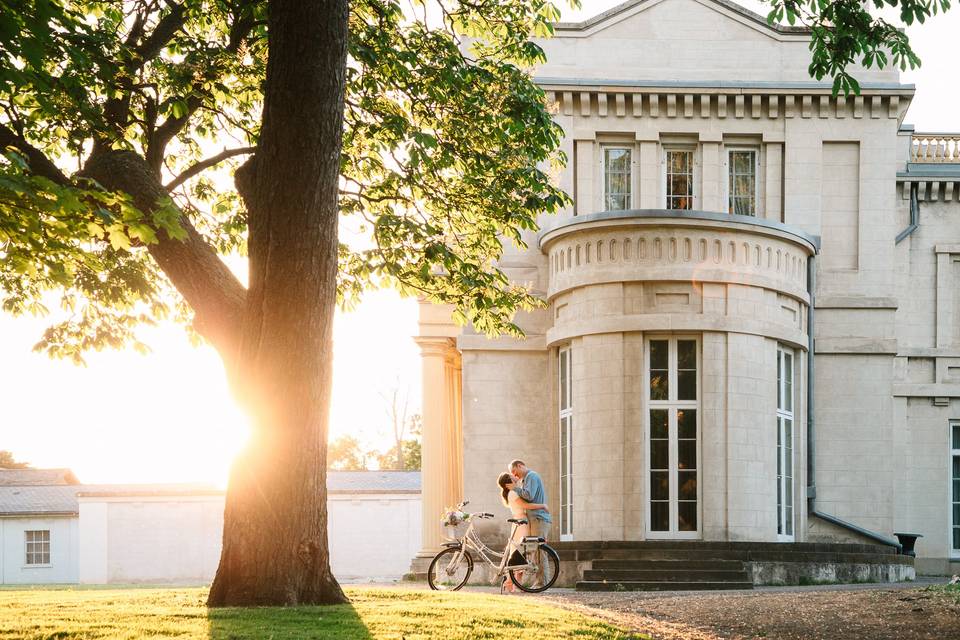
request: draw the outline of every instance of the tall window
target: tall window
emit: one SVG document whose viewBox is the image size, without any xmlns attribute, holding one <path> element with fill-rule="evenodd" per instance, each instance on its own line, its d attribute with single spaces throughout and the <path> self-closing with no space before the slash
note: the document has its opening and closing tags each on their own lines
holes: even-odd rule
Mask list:
<svg viewBox="0 0 960 640">
<path fill-rule="evenodd" d="M 951 449 L 951 489 L 950 493 L 952 517 L 951 522 L 951 555 L 956 556 L 960 555 L 960 422 L 950 423 Z"/>
<path fill-rule="evenodd" d="M 779 346 L 777 352 L 777 481 L 777 525 L 778 535 L 781 539 L 792 540 L 794 535 L 793 496 L 793 440 L 794 408 L 793 363 L 794 358 L 792 350 Z"/>
<path fill-rule="evenodd" d="M 573 422 L 572 399 L 572 351 L 568 348 L 559 350 L 559 399 L 560 443 L 560 529 L 561 539 L 571 539 L 573 534 L 572 499 L 573 487 L 572 456 L 572 434 Z"/>
<path fill-rule="evenodd" d="M 755 216 L 757 207 L 757 159 L 758 155 L 756 149 L 728 149 L 728 211 L 732 214 Z"/>
<path fill-rule="evenodd" d="M 698 529 L 698 343 L 695 338 L 672 337 L 650 339 L 647 343 L 648 398 L 649 413 L 648 462 L 649 476 L 648 493 L 649 499 L 648 532 L 651 537 L 696 537 Z"/>
<path fill-rule="evenodd" d="M 666 209 L 677 210 L 690 210 L 694 208 L 694 151 L 690 149 L 666 149 L 664 158 L 665 162 L 665 179 Z"/>
<path fill-rule="evenodd" d="M 50 530 L 28 530 L 24 532 L 25 534 L 25 565 L 46 565 L 50 564 Z"/>
<path fill-rule="evenodd" d="M 631 209 L 631 176 L 632 156 L 631 149 L 624 147 L 603 147 L 604 198 L 604 209 L 610 211 Z"/>
</svg>

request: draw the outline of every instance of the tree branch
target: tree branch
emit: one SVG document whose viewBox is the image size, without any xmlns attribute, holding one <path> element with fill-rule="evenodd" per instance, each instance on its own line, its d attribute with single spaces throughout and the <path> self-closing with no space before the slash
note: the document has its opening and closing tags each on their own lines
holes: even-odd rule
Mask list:
<svg viewBox="0 0 960 640">
<path fill-rule="evenodd" d="M 244 148 L 227 149 L 216 155 L 205 159 L 194 164 L 185 170 L 164 187 L 169 192 L 171 192 L 185 182 L 206 169 L 216 165 L 225 160 L 232 157 L 254 153 L 257 147 L 242 147 Z"/>
<path fill-rule="evenodd" d="M 26 140 L 4 125 L 0 124 L 0 148 L 14 147 L 26 157 L 32 173 L 35 175 L 44 177 L 60 185 L 70 185 L 70 180 L 43 152 L 29 144 Z"/>
<path fill-rule="evenodd" d="M 234 360 L 239 340 L 241 319 L 247 291 L 216 253 L 214 249 L 183 214 L 178 222 L 187 234 L 183 240 L 173 239 L 163 232 L 157 233 L 157 242 L 145 245 L 149 252 L 195 313 L 195 329 L 215 346 L 228 365 Z M 167 192 L 143 159 L 134 152 L 114 150 L 92 157 L 82 172 L 84 176 L 92 178 L 111 191 L 122 191 L 132 196 L 137 207 L 148 215 L 156 209 L 158 201 L 166 197 Z"/>
<path fill-rule="evenodd" d="M 185 114 L 179 117 L 170 117 L 157 127 L 149 138 L 145 156 L 148 164 L 159 177 L 163 161 L 163 157 L 167 145 L 184 127 L 195 112 L 203 105 L 204 93 L 204 79 L 199 79 L 191 88 L 191 92 L 187 98 L 187 109 Z M 223 50 L 225 54 L 236 54 L 254 26 L 253 13 L 249 9 L 253 2 L 243 2 L 235 9 L 235 18 L 230 30 L 229 41 Z M 206 80 L 212 79 L 219 70 L 215 65 L 206 71 Z"/>
</svg>

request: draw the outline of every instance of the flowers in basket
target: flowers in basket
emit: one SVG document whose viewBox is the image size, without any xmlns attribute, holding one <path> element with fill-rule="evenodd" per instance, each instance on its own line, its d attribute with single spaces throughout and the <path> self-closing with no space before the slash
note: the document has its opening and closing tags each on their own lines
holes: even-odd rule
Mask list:
<svg viewBox="0 0 960 640">
<path fill-rule="evenodd" d="M 469 519 L 470 514 L 463 511 L 455 507 L 447 507 L 441 520 L 441 526 L 444 528 L 446 537 L 450 539 L 456 539 L 465 522 Z"/>
</svg>

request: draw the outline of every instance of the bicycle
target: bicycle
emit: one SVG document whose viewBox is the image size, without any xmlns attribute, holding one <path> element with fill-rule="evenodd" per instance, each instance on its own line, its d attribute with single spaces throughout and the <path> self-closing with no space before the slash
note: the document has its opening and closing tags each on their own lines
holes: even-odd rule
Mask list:
<svg viewBox="0 0 960 640">
<path fill-rule="evenodd" d="M 497 571 L 494 582 L 499 579 L 502 587 L 508 576 L 515 586 L 525 592 L 538 593 L 545 591 L 554 584 L 559 574 L 560 563 L 558 553 L 546 543 L 542 536 L 526 536 L 519 542 L 513 540 L 517 527 L 529 523 L 526 519 L 507 518 L 513 526 L 507 544 L 502 552 L 498 552 L 483 543 L 475 531 L 474 524 L 476 520 L 495 518 L 493 513 L 463 513 L 463 521 L 470 523 L 462 536 L 442 545 L 444 549 L 433 558 L 427 573 L 429 586 L 434 590 L 459 590 L 466 584 L 474 568 L 471 551 Z M 470 501 L 465 501 L 456 506 L 458 513 Z M 499 558 L 499 562 L 495 562 L 494 558 Z"/>
</svg>

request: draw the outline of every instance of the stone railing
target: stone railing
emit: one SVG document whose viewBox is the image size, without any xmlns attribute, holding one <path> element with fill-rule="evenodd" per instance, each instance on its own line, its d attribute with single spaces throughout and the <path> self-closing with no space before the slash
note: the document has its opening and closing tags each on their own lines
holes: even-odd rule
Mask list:
<svg viewBox="0 0 960 640">
<path fill-rule="evenodd" d="M 960 163 L 960 133 L 915 133 L 912 137 L 912 143 L 910 161 L 917 163 Z"/>
</svg>

